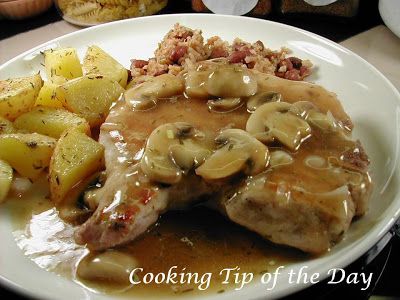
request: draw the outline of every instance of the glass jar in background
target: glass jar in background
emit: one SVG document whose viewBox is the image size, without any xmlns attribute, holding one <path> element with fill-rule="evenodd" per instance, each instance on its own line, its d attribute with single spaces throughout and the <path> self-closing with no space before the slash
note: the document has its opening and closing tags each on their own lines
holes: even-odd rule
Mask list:
<svg viewBox="0 0 400 300">
<path fill-rule="evenodd" d="M 56 6 L 62 17 L 68 22 L 82 26 L 89 26 L 112 21 L 155 14 L 164 8 L 167 4 L 169 0 L 55 0 Z"/>
</svg>

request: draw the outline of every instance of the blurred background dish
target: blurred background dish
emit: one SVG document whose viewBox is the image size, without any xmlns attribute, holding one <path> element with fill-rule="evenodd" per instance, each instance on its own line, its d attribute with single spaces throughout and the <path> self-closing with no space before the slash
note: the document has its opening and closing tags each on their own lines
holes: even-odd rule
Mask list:
<svg viewBox="0 0 400 300">
<path fill-rule="evenodd" d="M 150 15 L 157 13 L 167 5 L 168 0 L 121 0 L 117 1 L 113 0 L 55 0 L 56 7 L 63 18 L 70 23 L 82 26 L 89 26 L 103 23 L 117 20 Z"/>
<path fill-rule="evenodd" d="M 387 27 L 396 35 L 400 38 L 400 1 L 398 0 L 380 0 L 379 3 L 379 11 L 382 18 Z"/>
<path fill-rule="evenodd" d="M 266 16 L 272 13 L 278 13 L 284 15 L 301 15 L 305 16 L 316 15 L 328 16 L 346 18 L 350 18 L 357 15 L 359 6 L 359 0 L 260 0 L 256 1 L 208 0 L 191 0 L 192 8 L 195 12 L 211 12 L 221 14 L 245 15 L 254 16 Z"/>
<path fill-rule="evenodd" d="M 23 19 L 35 16 L 40 14 L 48 10 L 52 6 L 53 2 L 52 0 L 0 0 L 0 17 L 16 20 Z"/>
</svg>

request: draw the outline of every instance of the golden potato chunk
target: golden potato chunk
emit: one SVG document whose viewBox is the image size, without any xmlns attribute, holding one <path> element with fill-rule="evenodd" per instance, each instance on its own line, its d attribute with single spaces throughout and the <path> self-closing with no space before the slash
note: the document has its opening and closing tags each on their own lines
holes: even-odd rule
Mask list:
<svg viewBox="0 0 400 300">
<path fill-rule="evenodd" d="M 8 194 L 11 184 L 13 177 L 13 172 L 12 168 L 9 164 L 4 161 L 0 160 L 0 203 L 4 202 L 5 199 Z"/>
<path fill-rule="evenodd" d="M 70 79 L 76 78 L 82 76 L 82 68 L 75 48 L 58 48 L 56 49 L 52 49 L 44 51 L 44 55 L 46 74 L 48 79 L 57 84 L 61 84 Z"/>
<path fill-rule="evenodd" d="M 21 114 L 28 111 L 33 107 L 36 98 L 43 84 L 42 77 L 38 74 L 31 76 L 4 80 L 0 80 L 0 116 L 4 117 L 10 120 L 13 120 Z"/>
<path fill-rule="evenodd" d="M 44 82 L 43 86 L 42 87 L 39 92 L 38 96 L 35 103 L 35 106 L 43 106 L 60 108 L 63 107 L 63 102 L 61 98 L 60 100 L 60 95 L 57 95 L 57 87 L 60 86 L 51 82 Z"/>
<path fill-rule="evenodd" d="M 4 134 L 0 135 L 0 159 L 5 161 L 11 165 L 19 174 L 32 180 L 36 179 L 45 168 L 49 166 L 50 159 L 52 155 L 56 142 L 54 138 L 35 133 L 31 134 L 19 133 L 14 134 Z"/>
<path fill-rule="evenodd" d="M 90 128 L 88 122 L 83 118 L 62 108 L 40 107 L 35 107 L 30 111 L 18 117 L 14 122 L 14 126 L 18 129 L 26 130 L 30 132 L 34 132 L 53 137 L 58 139 L 65 130 L 75 127 L 87 134 L 90 134 Z"/>
<path fill-rule="evenodd" d="M 9 133 L 13 133 L 17 131 L 15 129 L 12 122 L 0 116 L 0 134 Z"/>
<path fill-rule="evenodd" d="M 67 109 L 85 118 L 89 123 L 91 127 L 99 126 L 104 122 L 109 112 L 111 106 L 120 96 L 124 90 L 117 82 L 112 80 L 107 77 L 99 75 L 96 76 L 88 75 L 83 77 L 72 80 L 60 86 L 58 90 L 65 102 L 64 104 Z"/>
<path fill-rule="evenodd" d="M 49 171 L 50 190 L 51 198 L 56 204 L 60 204 L 72 187 L 95 172 L 104 168 L 104 147 L 100 144 L 89 137 L 78 129 L 74 128 L 65 132 L 58 141 L 53 155 L 51 161 Z"/>
<path fill-rule="evenodd" d="M 115 81 L 116 81 L 124 88 L 126 87 L 128 78 L 128 70 L 112 57 L 98 46 L 89 47 L 85 56 L 83 60 L 83 71 L 85 75 L 101 75 L 106 76 Z"/>
</svg>

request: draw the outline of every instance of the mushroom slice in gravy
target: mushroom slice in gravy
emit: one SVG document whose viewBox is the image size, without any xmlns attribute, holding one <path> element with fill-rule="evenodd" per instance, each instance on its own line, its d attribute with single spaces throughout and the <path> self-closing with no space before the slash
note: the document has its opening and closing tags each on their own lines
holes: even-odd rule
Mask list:
<svg viewBox="0 0 400 300">
<path fill-rule="evenodd" d="M 206 98 L 210 96 L 225 98 L 236 98 L 252 96 L 257 93 L 258 87 L 256 76 L 249 70 L 238 65 L 215 64 L 215 63 L 205 67 L 199 65 L 197 69 L 191 70 L 184 74 L 185 82 L 185 92 L 188 97 L 193 98 Z"/>
<path fill-rule="evenodd" d="M 276 139 L 291 150 L 296 150 L 305 139 L 309 137 L 311 133 L 311 129 L 308 123 L 300 117 L 290 112 L 293 105 L 285 102 L 270 102 L 272 103 L 267 103 L 261 106 L 250 116 L 246 125 L 246 130 L 260 140 L 267 143 L 275 140 Z"/>
<path fill-rule="evenodd" d="M 274 92 L 261 92 L 247 98 L 247 108 L 249 112 L 254 112 L 257 108 L 266 103 L 271 102 L 279 102 L 283 99 L 282 98 L 281 94 Z"/>
<path fill-rule="evenodd" d="M 143 156 L 141 160 L 141 169 L 151 180 L 163 183 L 170 184 L 176 183 L 180 181 L 182 176 L 183 170 L 187 170 L 200 164 L 209 155 L 210 151 L 205 148 L 200 144 L 201 140 L 202 134 L 189 123 L 181 122 L 175 123 L 167 123 L 156 128 L 151 134 L 148 139 Z"/>
<path fill-rule="evenodd" d="M 182 93 L 184 89 L 183 81 L 179 78 L 175 76 L 168 74 L 164 74 L 150 79 L 149 79 L 142 83 L 127 90 L 123 95 L 124 100 L 131 105 L 134 109 L 139 110 L 147 110 L 155 107 L 157 103 L 157 99 L 164 98 L 168 98 Z"/>
<path fill-rule="evenodd" d="M 243 102 L 242 102 L 241 98 L 218 98 L 220 99 L 216 99 L 208 100 L 207 103 L 209 110 L 215 112 L 229 112 L 234 110 L 238 108 L 242 105 Z"/>
<path fill-rule="evenodd" d="M 196 174 L 207 180 L 218 179 L 225 178 L 241 171 L 248 175 L 252 175 L 257 174 L 266 169 L 268 163 L 269 155 L 268 148 L 252 136 L 245 131 L 240 129 L 226 129 L 219 134 L 216 139 L 216 144 L 220 146 L 201 166 L 196 169 Z"/>
<path fill-rule="evenodd" d="M 258 85 L 256 78 L 249 70 L 239 66 L 233 65 L 229 65 L 227 66 L 223 66 L 214 70 L 208 77 L 206 84 L 207 91 L 210 95 L 220 97 L 248 97 L 256 94 Z"/>
</svg>

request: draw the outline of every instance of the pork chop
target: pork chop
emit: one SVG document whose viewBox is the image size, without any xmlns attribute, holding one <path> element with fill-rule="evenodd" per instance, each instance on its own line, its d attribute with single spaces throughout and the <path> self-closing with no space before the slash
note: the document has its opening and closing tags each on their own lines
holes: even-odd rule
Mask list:
<svg viewBox="0 0 400 300">
<path fill-rule="evenodd" d="M 202 180 L 197 176 L 185 176 L 184 180 L 177 185 L 165 186 L 150 182 L 139 167 L 139 162 L 142 157 L 145 144 L 148 137 L 154 129 L 163 124 L 171 122 L 184 121 L 191 123 L 195 127 L 213 138 L 220 129 L 227 126 L 232 127 L 244 128 L 247 118 L 244 107 L 230 114 L 211 114 L 203 100 L 190 101 L 182 97 L 159 101 L 155 109 L 144 111 L 134 111 L 131 105 L 125 101 L 120 101 L 111 111 L 106 121 L 101 127 L 99 142 L 105 146 L 105 154 L 107 178 L 104 186 L 97 194 L 99 201 L 99 206 L 91 218 L 79 228 L 75 236 L 77 241 L 93 249 L 105 249 L 134 239 L 143 233 L 157 221 L 158 217 L 170 207 L 181 207 L 196 202 L 203 196 L 211 194 L 217 189 L 217 185 L 213 185 Z"/>
<path fill-rule="evenodd" d="M 105 123 L 101 126 L 100 141 L 105 147 L 107 180 L 98 193 L 99 205 L 94 214 L 77 230 L 75 235 L 77 242 L 88 245 L 90 249 L 101 250 L 131 241 L 147 231 L 165 211 L 207 200 L 231 220 L 256 232 L 275 243 L 287 245 L 312 253 L 323 253 L 343 236 L 355 215 L 365 214 L 371 185 L 367 171 L 368 159 L 360 143 L 350 139 L 351 121 L 341 106 L 335 95 L 316 85 L 303 82 L 295 82 L 263 74 L 253 74 L 257 79 L 257 93 L 277 91 L 283 95 L 282 102 L 294 103 L 305 98 L 312 103 L 318 113 L 331 114 L 336 130 L 311 121 L 307 136 L 302 136 L 296 149 L 284 146 L 278 136 L 265 142 L 269 146 L 270 162 L 262 171 L 250 176 L 241 169 L 234 175 L 216 179 L 197 175 L 193 168 L 183 171 L 177 182 L 159 182 L 150 178 L 141 165 L 149 136 L 160 126 L 177 122 L 186 122 L 203 134 L 204 144 L 211 145 L 222 129 L 237 128 L 244 132 L 251 113 L 246 108 L 244 96 L 240 104 L 225 112 L 213 111 L 204 99 L 184 97 L 180 88 L 174 90 L 166 83 L 161 85 L 164 92 L 168 90 L 170 95 L 155 93 L 156 105 L 146 110 L 138 109 L 127 99 L 119 101 L 112 109 Z M 140 86 L 135 89 L 147 90 Z"/>
</svg>

